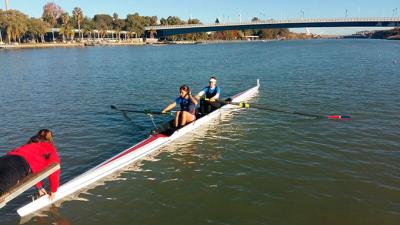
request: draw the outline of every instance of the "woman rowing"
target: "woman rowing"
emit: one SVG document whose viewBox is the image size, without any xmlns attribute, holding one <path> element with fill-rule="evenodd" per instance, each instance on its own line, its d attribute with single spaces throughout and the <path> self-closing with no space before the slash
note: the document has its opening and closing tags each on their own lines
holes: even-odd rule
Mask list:
<svg viewBox="0 0 400 225">
<path fill-rule="evenodd" d="M 9 152 L 4 156 L 0 157 L 0 196 L 8 191 L 19 182 L 28 175 L 38 173 L 47 168 L 51 163 L 60 163 L 60 160 L 54 145 L 52 132 L 47 129 L 42 129 L 34 136 L 30 138 L 26 144 Z M 50 186 L 50 192 L 49 199 L 54 199 L 59 183 L 60 170 L 58 170 L 49 176 Z M 47 193 L 40 181 L 36 186 L 40 196 L 46 195 Z"/>
<path fill-rule="evenodd" d="M 196 119 L 196 109 L 197 101 L 191 94 L 189 87 L 186 85 L 182 85 L 179 90 L 180 90 L 180 95 L 173 103 L 169 104 L 166 108 L 162 110 L 162 113 L 165 113 L 169 111 L 178 105 L 180 105 L 180 111 L 177 112 L 175 118 L 175 127 L 177 128 L 182 127 Z"/>
</svg>

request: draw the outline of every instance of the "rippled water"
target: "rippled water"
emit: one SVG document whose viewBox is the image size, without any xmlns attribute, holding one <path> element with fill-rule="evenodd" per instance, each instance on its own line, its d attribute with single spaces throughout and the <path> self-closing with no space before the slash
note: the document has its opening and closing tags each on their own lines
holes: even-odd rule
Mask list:
<svg viewBox="0 0 400 225">
<path fill-rule="evenodd" d="M 3 153 L 23 143 L 40 128 L 46 127 L 54 130 L 56 144 L 62 160 L 62 183 L 70 179 L 145 138 L 152 127 L 151 121 L 144 115 L 130 114 L 132 121 L 128 121 L 120 114 L 109 109 L 111 104 L 137 109 L 160 109 L 177 96 L 179 85 L 186 83 L 196 92 L 206 85 L 209 74 L 216 73 L 225 97 L 254 86 L 256 78 L 262 79 L 260 93 L 253 101 L 260 104 L 312 113 L 353 115 L 350 121 L 313 120 L 308 118 L 253 109 L 236 111 L 162 149 L 157 153 L 123 171 L 100 182 L 96 188 L 87 191 L 38 217 L 32 218 L 27 224 L 280 224 L 350 224 L 354 225 L 383 224 L 398 224 L 400 219 L 400 96 L 398 92 L 400 84 L 400 42 L 369 40 L 314 40 L 305 41 L 242 43 L 229 44 L 147 47 L 107 47 L 10 51 L 0 51 L 0 99 L 1 109 L 0 149 Z M 12 202 L 0 211 L 0 224 L 19 224 L 16 209 L 26 203 L 34 192 L 30 191 Z M 156 121 L 170 119 L 163 116 Z"/>
</svg>

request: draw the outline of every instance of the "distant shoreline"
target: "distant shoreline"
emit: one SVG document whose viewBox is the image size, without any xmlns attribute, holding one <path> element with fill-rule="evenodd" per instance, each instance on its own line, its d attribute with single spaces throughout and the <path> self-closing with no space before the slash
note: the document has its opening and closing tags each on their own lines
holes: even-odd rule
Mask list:
<svg viewBox="0 0 400 225">
<path fill-rule="evenodd" d="M 58 43 L 32 43 L 0 44 L 0 49 L 8 50 L 27 49 L 32 49 L 55 48 L 82 48 L 86 47 L 107 46 L 132 46 L 157 45 L 155 46 L 162 45 L 185 45 L 208 44 L 213 44 L 232 43 L 236 43 L 259 42 L 268 42 L 283 41 L 285 40 L 273 39 L 268 40 L 250 40 L 252 41 L 246 40 L 212 40 L 190 41 L 182 41 L 164 42 L 160 41 L 154 42 L 156 41 L 146 42 L 95 42 L 97 41 L 89 42 L 80 43 L 82 42 Z"/>
<path fill-rule="evenodd" d="M 142 42 L 125 42 L 105 43 L 107 42 L 101 43 L 95 43 L 97 42 L 89 43 L 82 43 L 76 42 L 74 43 L 33 43 L 11 44 L 0 44 L 0 49 L 5 49 L 9 50 L 16 49 L 30 49 L 51 48 L 76 48 L 81 47 L 81 48 L 85 47 L 102 46 L 137 46 L 146 45 L 146 43 Z"/>
<path fill-rule="evenodd" d="M 130 46 L 161 45 L 186 45 L 209 44 L 236 43 L 261 42 L 276 42 L 280 41 L 301 40 L 317 40 L 315 39 L 281 39 L 283 40 L 275 39 L 270 39 L 266 40 L 213 40 L 191 41 L 185 41 L 163 42 L 87 42 L 83 43 L 79 42 L 69 43 L 33 43 L 11 44 L 0 44 L 0 50 L 2 49 L 6 50 L 29 49 L 58 48 L 82 48 L 86 47 L 107 46 Z M 334 37 L 329 38 L 321 38 L 324 39 L 350 39 L 352 38 Z"/>
</svg>

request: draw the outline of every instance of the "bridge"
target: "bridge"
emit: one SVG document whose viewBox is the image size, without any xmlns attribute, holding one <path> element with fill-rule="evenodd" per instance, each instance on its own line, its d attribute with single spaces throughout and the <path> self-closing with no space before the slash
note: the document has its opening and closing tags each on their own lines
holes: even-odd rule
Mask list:
<svg viewBox="0 0 400 225">
<path fill-rule="evenodd" d="M 391 18 L 382 17 L 380 18 L 337 18 L 315 19 L 303 19 L 281 20 L 259 20 L 250 22 L 234 23 L 224 23 L 202 24 L 169 25 L 163 26 L 153 26 L 145 27 L 146 34 L 147 38 L 150 32 L 156 32 L 156 36 L 160 38 L 163 37 L 182 34 L 208 32 L 214 31 L 237 30 L 257 30 L 262 29 L 285 28 L 304 28 L 327 27 L 400 27 L 400 17 L 389 17 Z"/>
</svg>

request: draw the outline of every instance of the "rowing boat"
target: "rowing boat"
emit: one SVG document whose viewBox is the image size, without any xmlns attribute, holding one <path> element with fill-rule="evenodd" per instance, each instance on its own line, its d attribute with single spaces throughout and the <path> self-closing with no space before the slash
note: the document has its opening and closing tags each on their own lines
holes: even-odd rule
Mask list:
<svg viewBox="0 0 400 225">
<path fill-rule="evenodd" d="M 148 138 L 125 150 L 75 178 L 60 186 L 52 202 L 47 196 L 43 196 L 24 206 L 17 210 L 17 213 L 22 217 L 26 216 L 41 210 L 54 203 L 85 188 L 97 181 L 150 154 L 163 146 L 180 137 L 196 129 L 202 125 L 208 123 L 212 120 L 217 118 L 225 111 L 231 109 L 238 108 L 238 105 L 227 104 L 212 112 L 177 130 L 171 130 L 168 126 L 159 130 L 155 129 Z M 249 89 L 231 97 L 231 102 L 240 102 L 247 101 L 258 93 L 259 86 L 259 80 L 257 80 L 257 85 Z"/>
</svg>

